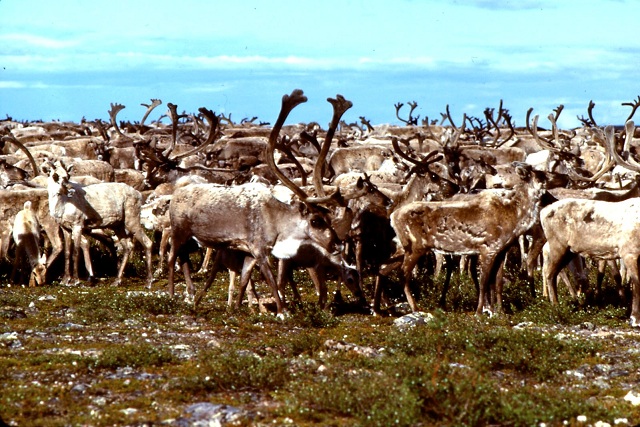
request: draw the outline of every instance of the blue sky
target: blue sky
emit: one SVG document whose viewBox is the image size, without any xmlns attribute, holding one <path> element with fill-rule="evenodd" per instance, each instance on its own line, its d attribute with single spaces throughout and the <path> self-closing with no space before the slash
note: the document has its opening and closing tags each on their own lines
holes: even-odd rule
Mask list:
<svg viewBox="0 0 640 427">
<path fill-rule="evenodd" d="M 502 98 L 518 126 L 523 124 L 529 106 L 542 117 L 541 126 L 548 124 L 546 117 L 559 103 L 566 106 L 559 123 L 563 127 L 579 126 L 576 116 L 585 114 L 590 99 L 597 103 L 593 113 L 599 124 L 621 124 L 631 109 L 621 105 L 640 96 L 640 39 L 636 30 L 640 1 L 529 0 L 509 1 L 477 0 L 438 1 L 402 0 L 244 1 L 84 0 L 0 0 L 0 119 L 8 115 L 18 120 L 54 120 L 106 119 L 111 101 L 127 105 L 118 118 L 139 121 L 145 109 L 139 105 L 155 97 L 178 105 L 179 111 L 196 112 L 200 106 L 239 119 L 256 116 L 262 121 L 275 123 L 282 95 L 300 87 L 310 100 L 295 110 L 288 122 L 329 122 L 332 110 L 326 99 L 340 93 L 355 104 L 343 117 L 350 123 L 364 115 L 374 123 L 396 123 L 394 103 L 416 101 L 420 117 L 439 118 L 448 103 L 458 123 L 464 113 L 482 118 L 485 107 L 495 107 Z M 161 106 L 155 117 L 167 110 Z"/>
</svg>

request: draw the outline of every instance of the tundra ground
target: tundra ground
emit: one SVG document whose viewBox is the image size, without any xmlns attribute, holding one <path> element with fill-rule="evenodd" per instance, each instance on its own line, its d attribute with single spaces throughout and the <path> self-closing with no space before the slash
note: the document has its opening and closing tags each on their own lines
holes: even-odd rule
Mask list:
<svg viewBox="0 0 640 427">
<path fill-rule="evenodd" d="M 159 280 L 149 293 L 141 280 L 129 277 L 121 287 L 111 287 L 107 279 L 91 286 L 66 287 L 55 284 L 35 288 L 8 286 L 6 278 L 0 275 L 0 417 L 10 426 L 128 426 L 255 425 L 339 426 L 516 425 L 634 425 L 640 422 L 640 410 L 633 398 L 640 394 L 640 331 L 628 326 L 625 306 L 608 301 L 608 283 L 599 301 L 590 305 L 561 294 L 562 303 L 554 308 L 540 297 L 533 300 L 524 284 L 514 279 L 504 287 L 505 313 L 491 318 L 475 316 L 476 293 L 468 277 L 456 277 L 449 292 L 446 311 L 437 307 L 440 280 L 430 287 L 424 284 L 417 300 L 420 308 L 433 314 L 433 320 L 408 328 L 398 328 L 393 318 L 350 312 L 348 303 L 334 312 L 317 310 L 311 283 L 303 273 L 297 275 L 304 302 L 282 320 L 270 314 L 253 314 L 246 305 L 234 313 L 226 308 L 227 275 L 220 275 L 196 311 L 179 297 L 171 298 L 162 292 L 167 280 Z M 424 283 L 424 277 L 416 276 L 416 283 Z"/>
</svg>

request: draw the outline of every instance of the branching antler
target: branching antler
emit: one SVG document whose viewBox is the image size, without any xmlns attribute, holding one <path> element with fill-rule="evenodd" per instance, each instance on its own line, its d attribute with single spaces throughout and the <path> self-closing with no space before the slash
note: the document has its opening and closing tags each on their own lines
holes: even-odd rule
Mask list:
<svg viewBox="0 0 640 427">
<path fill-rule="evenodd" d="M 443 115 L 443 123 L 445 118 L 449 121 L 452 127 L 456 130 L 458 129 L 458 128 L 453 121 L 451 116 L 449 108 L 449 104 L 447 104 L 446 107 L 446 114 Z"/>
<path fill-rule="evenodd" d="M 282 183 L 290 189 L 302 200 L 306 200 L 308 196 L 301 188 L 297 186 L 287 177 L 278 168 L 275 163 L 274 154 L 277 147 L 279 134 L 288 116 L 294 108 L 308 100 L 301 89 L 296 89 L 289 95 L 282 96 L 282 106 L 278 117 L 273 127 L 269 138 L 266 156 L 265 155 L 267 164 L 271 170 Z"/>
<path fill-rule="evenodd" d="M 473 116 L 469 116 L 465 118 L 469 123 L 471 127 L 470 131 L 473 135 L 476 141 L 481 142 L 486 134 L 488 133 L 488 127 L 489 129 L 488 123 L 486 124 L 479 118 Z M 485 115 L 488 113 L 485 109 Z"/>
<path fill-rule="evenodd" d="M 509 129 L 509 135 L 503 138 L 502 139 L 502 140 L 498 142 L 498 140 L 494 138 L 494 147 L 498 148 L 504 144 L 507 141 L 512 138 L 515 133 L 515 130 L 512 121 L 512 116 L 510 115 L 508 110 L 503 110 L 502 114 L 502 118 L 503 118 L 505 123 Z"/>
<path fill-rule="evenodd" d="M 553 110 L 555 113 L 555 115 L 553 117 L 553 121 L 556 123 L 560 115 L 564 108 L 564 106 L 565 105 L 561 104 Z"/>
<path fill-rule="evenodd" d="M 110 121 L 116 132 L 123 138 L 127 138 L 122 132 L 119 127 L 117 123 L 116 118 L 118 113 L 125 108 L 125 106 L 121 104 L 117 103 L 111 103 L 110 105 L 111 107 L 108 113 L 110 117 Z"/>
<path fill-rule="evenodd" d="M 530 107 L 527 112 L 526 119 L 526 128 L 534 137 L 537 143 L 541 146 L 547 149 L 554 151 L 560 150 L 560 148 L 556 147 L 552 141 L 543 137 L 537 133 L 537 127 L 538 115 L 535 116 L 533 122 L 533 130 L 530 124 L 530 117 L 534 107 Z M 556 114 L 549 114 L 548 118 L 552 124 L 552 131 L 556 145 L 558 142 L 558 132 L 556 124 L 558 118 L 564 107 L 562 104 L 553 110 Z"/>
<path fill-rule="evenodd" d="M 304 131 L 300 133 L 300 137 L 305 141 L 309 143 L 315 148 L 318 153 L 319 154 L 321 150 L 321 147 L 317 139 L 317 130 L 312 133 L 306 132 L 308 131 Z"/>
<path fill-rule="evenodd" d="M 623 106 L 628 106 L 632 107 L 632 110 L 625 122 L 631 120 L 634 115 L 636 111 L 640 106 L 640 96 L 638 96 L 638 98 L 632 102 L 622 103 Z"/>
<path fill-rule="evenodd" d="M 605 147 L 606 145 L 605 159 L 600 168 L 590 177 L 584 177 L 577 174 L 570 169 L 568 173 L 571 178 L 575 181 L 579 181 L 591 183 L 595 182 L 614 167 L 616 163 L 615 157 L 617 153 L 614 146 L 615 144 L 614 140 L 613 127 L 609 126 L 604 130 L 604 138 L 606 141 Z M 599 128 L 597 132 L 602 132 Z M 630 123 L 633 127 L 633 122 Z"/>
<path fill-rule="evenodd" d="M 404 103 L 399 103 L 395 104 L 396 113 L 396 117 L 402 122 L 409 126 L 417 125 L 419 119 L 419 115 L 414 118 L 412 114 L 415 109 L 416 109 L 418 105 L 416 101 L 406 103 L 411 107 L 407 121 L 399 116 L 399 110 L 403 107 Z"/>
<path fill-rule="evenodd" d="M 213 143 L 220 135 L 220 118 L 216 114 L 209 110 L 201 106 L 198 111 L 202 114 L 209 124 L 209 132 L 207 138 L 204 143 L 188 151 L 171 158 L 170 161 L 176 162 L 184 158 L 202 151 L 206 147 Z"/>
<path fill-rule="evenodd" d="M 177 130 L 179 118 L 181 117 L 177 112 L 177 105 L 171 103 L 167 103 L 169 117 L 171 118 L 172 124 L 171 140 L 169 145 L 166 150 L 162 153 L 164 157 L 168 158 L 168 157 L 172 152 L 176 144 L 177 140 Z"/>
<path fill-rule="evenodd" d="M 430 152 L 420 160 L 412 157 L 406 153 L 400 148 L 397 137 L 392 137 L 392 145 L 396 153 L 402 158 L 424 170 L 428 170 L 428 166 L 433 163 L 437 162 L 444 157 L 435 150 Z"/>
<path fill-rule="evenodd" d="M 162 104 L 162 101 L 158 99 L 151 99 L 151 104 L 146 104 L 142 103 L 141 105 L 145 107 L 147 107 L 147 109 L 140 123 L 141 126 L 144 126 L 144 124 L 149 115 L 152 111 L 154 109 L 158 106 Z"/>
<path fill-rule="evenodd" d="M 615 140 L 613 132 L 613 127 L 609 126 L 605 129 L 605 133 L 607 145 L 607 148 L 610 154 L 618 164 L 626 168 L 635 172 L 640 172 L 640 164 L 630 155 L 625 159 L 619 154 L 617 152 L 615 145 Z M 635 125 L 632 120 L 628 120 L 625 124 L 626 139 L 625 146 L 628 144 L 633 136 L 635 129 Z"/>
<path fill-rule="evenodd" d="M 507 138 L 503 139 L 502 143 L 498 144 L 499 139 L 501 134 L 499 123 L 503 117 L 512 131 L 513 129 L 510 122 L 510 116 L 508 115 L 508 111 L 503 109 L 503 101 L 501 98 L 500 100 L 497 117 L 494 120 L 494 108 L 489 108 L 485 109 L 485 116 L 487 120 L 487 133 L 489 133 L 490 128 L 489 123 L 497 130 L 493 137 L 492 146 L 496 147 L 500 145 L 510 138 L 513 133 Z"/>
<path fill-rule="evenodd" d="M 276 144 L 276 148 L 282 152 L 293 162 L 301 176 L 301 185 L 306 187 L 307 183 L 307 174 L 302 165 L 295 156 L 291 148 L 291 142 L 286 135 Z M 317 146 L 318 151 L 321 151 L 315 135 L 311 135 L 307 134 L 308 137 L 315 140 L 314 146 Z"/>
<path fill-rule="evenodd" d="M 550 140 L 545 138 L 538 134 L 537 124 L 539 116 L 537 115 L 534 116 L 532 125 L 530 127 L 530 117 L 534 107 L 528 109 L 526 116 L 526 128 L 529 132 L 534 138 L 537 144 L 546 149 L 557 152 L 558 148 L 554 146 L 553 142 Z M 552 119 L 553 117 L 551 114 L 550 116 Z"/>
<path fill-rule="evenodd" d="M 584 116 L 577 116 L 578 119 L 584 126 L 589 127 L 597 127 L 597 125 L 593 117 L 592 112 L 593 108 L 595 107 L 595 103 L 591 99 L 587 110 L 588 114 L 588 118 L 584 118 Z"/>
<path fill-rule="evenodd" d="M 366 127 L 368 132 L 373 132 L 374 130 L 373 126 L 371 125 L 370 120 L 366 119 L 364 116 L 360 116 L 359 118 L 361 123 L 364 127 Z"/>
<path fill-rule="evenodd" d="M 235 125 L 232 120 L 231 117 L 232 114 L 230 112 L 228 116 L 225 116 L 224 113 L 221 113 L 219 117 L 221 121 L 224 121 L 231 126 L 233 126 Z"/>
<path fill-rule="evenodd" d="M 333 98 L 328 98 L 327 101 L 333 105 L 333 115 L 332 120 L 326 134 L 325 139 L 321 148 L 319 156 L 314 167 L 313 182 L 316 193 L 320 198 L 326 196 L 322 182 L 326 157 L 327 157 L 333 137 L 341 118 L 346 111 L 353 106 L 352 102 L 345 99 L 342 95 L 338 94 L 335 99 Z"/>
<path fill-rule="evenodd" d="M 251 119 L 247 118 L 243 118 L 240 123 L 243 125 L 246 124 L 253 124 L 258 118 L 257 116 L 253 116 Z"/>
</svg>

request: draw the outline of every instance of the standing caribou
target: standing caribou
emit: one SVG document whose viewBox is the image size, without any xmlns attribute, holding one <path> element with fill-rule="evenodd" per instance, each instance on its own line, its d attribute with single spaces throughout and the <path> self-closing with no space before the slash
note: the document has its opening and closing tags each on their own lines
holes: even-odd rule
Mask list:
<svg viewBox="0 0 640 427">
<path fill-rule="evenodd" d="M 558 273 L 572 258 L 574 254 L 606 260 L 621 259 L 627 269 L 627 273 L 632 289 L 630 324 L 635 327 L 640 327 L 640 281 L 639 274 L 640 242 L 637 238 L 640 234 L 640 201 L 636 196 L 628 199 L 615 202 L 569 198 L 561 200 L 544 208 L 540 215 L 541 224 L 547 239 L 543 253 L 543 275 L 549 290 L 549 298 L 554 305 L 558 302 L 556 286 Z M 609 153 L 618 163 L 640 172 L 640 165 L 622 159 L 615 149 L 614 128 L 608 125 L 605 129 L 605 136 Z M 632 137 L 635 127 L 630 119 L 625 125 L 627 138 Z"/>
<path fill-rule="evenodd" d="M 272 189 L 262 184 L 252 183 L 236 186 L 221 186 L 213 184 L 192 184 L 178 189 L 174 194 L 169 206 L 172 244 L 167 263 L 172 267 L 179 255 L 188 289 L 193 290 L 188 262 L 181 248 L 193 236 L 205 246 L 236 249 L 249 253 L 255 260 L 262 274 L 271 288 L 279 314 L 283 313 L 284 307 L 275 278 L 270 268 L 269 259 L 270 253 L 280 259 L 294 258 L 303 247 L 311 246 L 318 256 L 342 266 L 343 260 L 337 250 L 337 238 L 330 226 L 328 210 L 321 205 L 340 198 L 339 192 L 329 196 L 313 198 L 280 174 L 275 165 L 273 156 L 280 130 L 290 112 L 298 105 L 308 100 L 301 90 L 295 90 L 289 95 L 283 96 L 281 111 L 270 135 L 267 162 L 273 170 L 296 195 L 289 200 L 282 201 L 276 197 Z M 174 294 L 174 270 L 170 267 L 168 277 L 169 294 Z M 349 103 L 339 96 L 337 103 Z M 322 171 L 322 164 L 316 166 Z"/>
<path fill-rule="evenodd" d="M 82 234 L 95 229 L 112 229 L 122 244 L 123 252 L 114 285 L 120 284 L 128 258 L 133 248 L 132 237 L 145 248 L 147 272 L 147 286 L 150 287 L 153 279 L 152 264 L 152 242 L 146 235 L 140 221 L 140 213 L 142 202 L 141 193 L 126 184 L 109 182 L 83 186 L 69 181 L 69 167 L 58 161 L 54 163 L 45 162 L 40 169 L 48 175 L 48 194 L 50 214 L 64 230 L 65 242 L 65 277 L 72 281 L 78 277 L 79 251 L 81 244 Z M 73 270 L 70 269 L 72 254 L 73 256 Z"/>
<path fill-rule="evenodd" d="M 116 114 L 125 106 L 112 103 L 110 127 L 90 121 L 71 133 L 54 123 L 24 128 L 19 122 L 0 127 L 1 142 L 38 144 L 33 150 L 84 157 L 88 148 L 97 148 L 105 160 L 122 148 L 129 157 L 112 164 L 134 166 L 133 158 L 144 165 L 148 187 L 155 187 L 157 198 L 179 187 L 177 177 L 199 175 L 209 182 L 239 181 L 249 175 L 238 171 L 239 165 L 257 175 L 257 162 L 272 185 L 277 179 L 289 189 L 285 198 L 275 195 L 279 188 L 255 183 L 241 186 L 189 185 L 166 197 L 173 199 L 164 226 L 171 225 L 174 240 L 173 261 L 179 257 L 191 287 L 183 244 L 190 238 L 235 256 L 233 268 L 258 266 L 278 298 L 292 268 L 309 267 L 323 305 L 323 275 L 330 270 L 351 273 L 336 250 L 343 241 L 350 245 L 358 271 L 375 270 L 393 253 L 392 239 L 394 232 L 402 246 L 390 266 L 403 265 L 405 292 L 414 310 L 416 306 L 407 288 L 415 261 L 427 251 L 478 255 L 482 281 L 477 310 L 493 309 L 493 298 L 499 303 L 500 289 L 490 298 L 488 288 L 508 244 L 534 221 L 543 184 L 542 175 L 522 165 L 513 168 L 510 158 L 546 149 L 545 171 L 549 180 L 554 172 L 579 192 L 615 176 L 614 165 L 638 172 L 639 166 L 632 156 L 634 128 L 626 128 L 625 154 L 616 158 L 615 148 L 610 156 L 600 148 L 602 138 L 589 109 L 589 131 L 560 131 L 556 125 L 562 106 L 550 117 L 551 131 L 537 130 L 537 115 L 525 129 L 515 129 L 506 110 L 485 112 L 486 122 L 466 116 L 458 129 L 447 112 L 451 126 L 419 127 L 411 112 L 402 129 L 369 128 L 367 140 L 357 141 L 339 132 L 339 148 L 330 145 L 337 123 L 351 103 L 339 96 L 334 101 L 334 117 L 328 132 L 302 125 L 282 126 L 289 112 L 306 99 L 300 90 L 283 98 L 283 107 L 272 131 L 261 127 L 256 134 L 245 128 L 226 126 L 210 110 L 200 109 L 201 116 L 182 122 L 175 105 L 168 104 L 172 126 L 133 124 L 118 126 Z M 50 162 L 48 170 L 50 205 L 44 189 L 17 190 L 19 184 L 38 186 L 26 178 L 38 174 L 34 159 L 25 148 L 33 174 L 26 172 L 25 160 L 13 154 L 0 158 L 0 184 L 9 186 L 2 193 L 1 222 L 9 224 L 28 197 L 54 247 L 49 264 L 59 249 L 58 224 L 66 229 L 67 251 L 77 251 L 77 236 L 95 228 L 115 228 L 124 238 L 125 255 L 118 269 L 118 283 L 131 246 L 127 238 L 135 236 L 145 248 L 147 263 L 151 261 L 149 242 L 138 229 L 139 194 L 123 186 L 89 185 L 83 187 L 65 182 L 69 169 Z M 562 248 L 596 257 L 605 239 L 571 246 L 557 218 L 583 226 L 592 225 L 586 208 L 599 215 L 605 205 L 573 201 L 546 211 L 548 245 L 544 255 L 549 261 L 545 275 L 553 279 L 556 259 L 563 261 Z M 274 254 L 278 260 L 278 276 L 275 280 L 268 260 Z M 360 178 L 369 183 L 359 190 L 358 184 L 348 190 L 345 184 Z M 587 168 L 582 162 L 586 150 L 597 162 Z M 294 148 L 302 141 L 314 147 L 314 153 Z M 638 323 L 637 294 L 634 289 L 633 323 Z M 614 230 L 622 220 L 602 214 Z M 87 174 L 97 175 L 95 153 L 90 153 L 93 161 Z M 313 169 L 313 188 L 305 188 L 309 170 Z M 370 194 L 348 201 L 350 191 Z M 490 184 L 512 188 L 479 191 Z M 99 141 L 92 124 L 98 127 L 104 143 L 94 147 Z M 371 181 L 380 186 L 384 194 L 372 192 Z M 170 268 L 169 290 L 173 292 L 173 272 Z M 161 102 L 153 99 L 146 115 Z M 113 170 L 107 169 L 107 178 L 118 179 Z M 616 254 L 624 258 L 633 256 L 633 251 Z M 631 203 L 615 205 L 633 210 Z M 50 206 L 56 222 L 46 214 Z M 527 137 L 526 149 L 517 148 Z M 326 183 L 340 188 L 335 194 Z M 452 198 L 452 192 L 470 193 Z M 65 134 L 74 140 L 59 141 Z M 544 237 L 533 244 L 541 247 Z M 246 284 L 249 272 L 240 281 Z M 400 151 L 398 141 L 407 146 Z M 363 173 L 355 175 L 356 165 Z M 288 166 L 293 172 L 283 173 Z"/>
<path fill-rule="evenodd" d="M 29 282 L 30 287 L 44 284 L 46 280 L 46 267 L 45 265 L 46 257 L 40 253 L 39 245 L 41 228 L 37 218 L 37 213 L 31 201 L 26 201 L 22 210 L 16 216 L 14 220 L 12 234 L 14 242 L 16 246 L 16 251 L 13 269 L 11 276 L 11 280 L 15 283 L 15 277 L 21 263 L 25 264 L 23 258 L 24 256 L 30 267 Z"/>
<path fill-rule="evenodd" d="M 536 222 L 540 206 L 540 199 L 545 189 L 545 175 L 525 164 L 519 164 L 515 167 L 523 182 L 509 190 L 485 190 L 477 194 L 469 195 L 462 200 L 448 200 L 437 202 L 429 202 L 419 201 L 407 204 L 391 213 L 391 224 L 401 244 L 403 255 L 401 270 L 404 278 L 404 292 L 412 310 L 416 312 L 417 306 L 409 288 L 413 270 L 420 258 L 430 251 L 461 255 L 478 255 L 478 265 L 480 269 L 480 282 L 477 308 L 476 312 L 480 314 L 484 311 L 493 312 L 494 298 L 499 307 L 501 303 L 501 288 L 495 289 L 495 293 L 489 292 L 494 286 L 495 276 L 509 246 Z"/>
</svg>

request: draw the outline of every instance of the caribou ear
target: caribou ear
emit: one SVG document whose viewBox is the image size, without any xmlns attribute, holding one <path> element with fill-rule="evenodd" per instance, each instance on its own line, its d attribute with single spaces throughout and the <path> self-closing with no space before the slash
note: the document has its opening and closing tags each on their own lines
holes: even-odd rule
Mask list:
<svg viewBox="0 0 640 427">
<path fill-rule="evenodd" d="M 527 181 L 531 178 L 532 167 L 528 164 L 523 162 L 512 162 L 515 167 L 516 171 L 518 175 L 522 180 Z"/>
<path fill-rule="evenodd" d="M 347 205 L 347 201 L 343 198 L 339 187 L 331 196 L 331 198 L 332 202 L 341 207 L 346 207 Z"/>
<path fill-rule="evenodd" d="M 306 203 L 302 202 L 299 202 L 298 208 L 301 215 L 304 216 L 308 215 L 309 211 L 309 208 Z"/>
</svg>

